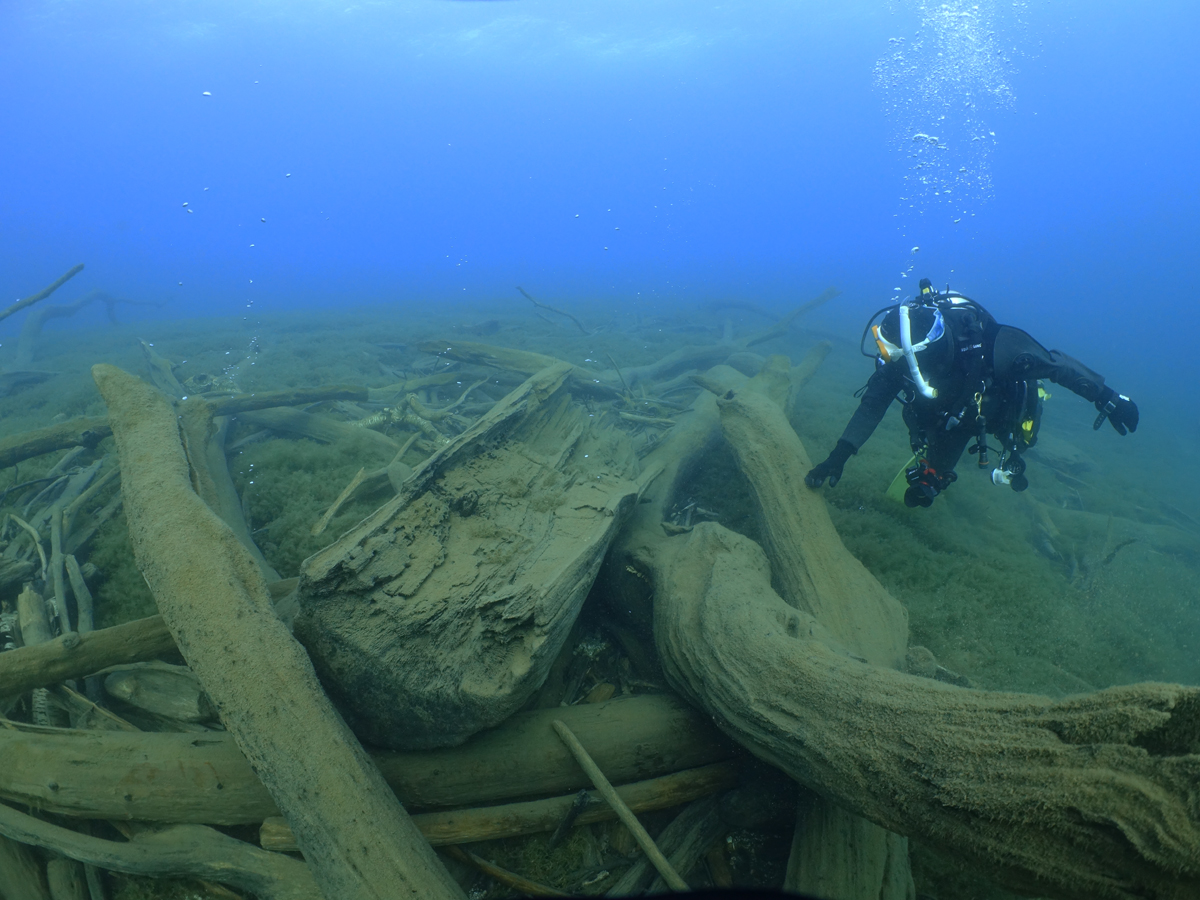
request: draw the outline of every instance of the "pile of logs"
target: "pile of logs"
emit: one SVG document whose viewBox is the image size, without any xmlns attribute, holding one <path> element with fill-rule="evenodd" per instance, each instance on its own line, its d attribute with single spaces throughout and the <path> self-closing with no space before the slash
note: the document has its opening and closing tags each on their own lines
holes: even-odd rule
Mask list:
<svg viewBox="0 0 1200 900">
<path fill-rule="evenodd" d="M 907 840 L 926 842 L 1012 889 L 1043 897 L 1180 900 L 1200 894 L 1200 688 L 1144 683 L 1056 701 L 1040 696 L 978 691 L 909 672 L 907 612 L 841 544 L 820 495 L 801 486 L 810 461 L 788 418 L 827 345 L 798 364 L 752 352 L 827 295 L 752 337 L 679 350 L 652 366 L 602 373 L 523 351 L 450 340 L 422 347 L 479 378 L 450 406 L 419 396 L 429 377 L 382 389 L 335 386 L 303 391 L 183 396 L 170 365 L 146 347 L 150 383 L 106 364 L 92 370 L 109 412 L 0 441 L 0 468 L 55 451 L 67 451 L 39 483 L 13 486 L 0 563 L 0 598 L 16 597 L 0 624 L 0 895 L 5 899 L 103 897 L 103 871 L 195 878 L 266 898 L 464 897 L 463 871 L 482 871 L 519 892 L 555 894 L 461 845 L 543 833 L 553 846 L 589 823 L 619 819 L 631 843 L 621 872 L 584 872 L 562 888 L 622 895 L 731 883 L 722 843 L 729 832 L 777 814 L 781 797 L 796 824 L 784 887 L 835 900 L 906 900 L 915 896 Z M 355 477 L 334 508 L 365 485 L 390 485 L 395 496 L 292 573 L 277 573 L 253 544 L 224 456 L 232 416 L 245 426 L 333 439 L 380 424 L 410 430 L 407 440 L 369 431 L 396 451 L 391 465 Z M 122 505 L 135 558 L 159 608 L 155 617 L 95 631 L 82 549 Z M 762 546 L 707 517 L 677 514 L 688 477 L 719 441 L 729 445 L 761 515 Z M 610 608 L 604 628 L 622 658 L 602 680 L 582 636 L 581 608 L 598 579 Z M 676 809 L 672 821 L 652 839 L 637 815 Z M 213 827 L 258 825 L 258 847 Z M 508 393 L 470 406 L 467 396 L 485 382 Z M 336 404 L 368 414 L 354 424 L 327 412 Z M 653 650 L 640 640 L 637 623 L 652 625 Z M 798 801 L 771 778 L 802 786 Z"/>
</svg>

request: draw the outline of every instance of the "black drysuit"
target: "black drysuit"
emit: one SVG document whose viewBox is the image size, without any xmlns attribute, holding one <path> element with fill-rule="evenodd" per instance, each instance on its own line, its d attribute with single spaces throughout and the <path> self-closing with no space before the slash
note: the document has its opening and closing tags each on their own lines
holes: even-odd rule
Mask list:
<svg viewBox="0 0 1200 900">
<path fill-rule="evenodd" d="M 1035 386 L 1037 378 L 1052 381 L 1095 403 L 1105 393 L 1104 378 L 1065 353 L 1046 349 L 1025 331 L 997 323 L 990 314 L 972 302 L 942 306 L 947 334 L 918 357 L 923 375 L 938 392 L 931 400 L 913 389 L 907 360 L 902 357 L 879 366 L 869 380 L 859 406 L 840 438 L 856 452 L 875 430 L 894 398 L 904 394 L 904 416 L 915 452 L 924 447 L 928 466 L 944 477 L 953 470 L 969 441 L 977 435 L 975 393 L 982 393 L 982 408 L 988 430 L 1004 442 L 1004 430 L 1011 428 L 1021 410 L 1013 408 L 1022 381 Z"/>
</svg>

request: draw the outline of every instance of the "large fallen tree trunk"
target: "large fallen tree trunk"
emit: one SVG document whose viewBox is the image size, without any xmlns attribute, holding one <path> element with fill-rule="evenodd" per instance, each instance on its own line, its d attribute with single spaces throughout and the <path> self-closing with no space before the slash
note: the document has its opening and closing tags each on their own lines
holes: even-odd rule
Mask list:
<svg viewBox="0 0 1200 900">
<path fill-rule="evenodd" d="M 968 690 L 882 668 L 856 657 L 806 610 L 822 605 L 822 597 L 802 598 L 795 609 L 774 593 L 769 560 L 757 544 L 716 524 L 704 523 L 685 536 L 644 540 L 640 560 L 654 581 L 656 639 L 668 681 L 709 713 L 738 742 L 828 798 L 897 833 L 920 837 L 964 858 L 1015 889 L 1059 897 L 1182 900 L 1200 893 L 1200 689 L 1174 685 L 1138 684 L 1057 702 L 1038 696 Z M 780 449 L 778 423 L 765 420 L 769 408 L 735 392 L 719 402 L 726 422 L 738 418 L 761 445 L 758 451 L 784 506 L 804 507 L 804 457 Z M 805 523 L 816 548 L 838 539 L 817 516 Z"/>
<path fill-rule="evenodd" d="M 874 665 L 901 669 L 906 659 L 908 628 L 907 612 L 844 546 L 833 528 L 822 496 L 796 487 L 809 467 L 806 454 L 784 413 L 811 369 L 811 364 L 792 369 L 786 357 L 774 356 L 744 388 L 725 394 L 740 401 L 720 404 L 721 428 L 750 484 L 761 515 L 765 545 L 782 598 L 828 631 L 828 642 Z M 807 791 L 800 800 L 785 889 L 840 900 L 906 900 L 915 894 L 906 839 L 850 812 L 825 797 Z M 806 363 L 824 358 L 821 346 Z"/>
<path fill-rule="evenodd" d="M 393 499 L 302 565 L 294 633 L 306 645 L 328 689 L 357 733 L 376 745 L 406 749 L 452 746 L 510 716 L 542 685 L 576 618 L 616 530 L 636 501 L 636 458 L 622 432 L 601 429 L 564 388 L 571 368 L 560 362 L 531 377 L 414 472 Z"/>
<path fill-rule="evenodd" d="M 112 366 L 96 365 L 92 373 L 108 408 L 121 462 L 123 492 L 135 558 L 180 649 L 240 747 L 291 824 L 324 894 L 330 898 L 379 898 L 399 895 L 454 898 L 462 895 L 321 690 L 307 656 L 274 613 L 264 580 L 247 550 L 193 489 L 175 412 L 161 392 Z"/>
</svg>

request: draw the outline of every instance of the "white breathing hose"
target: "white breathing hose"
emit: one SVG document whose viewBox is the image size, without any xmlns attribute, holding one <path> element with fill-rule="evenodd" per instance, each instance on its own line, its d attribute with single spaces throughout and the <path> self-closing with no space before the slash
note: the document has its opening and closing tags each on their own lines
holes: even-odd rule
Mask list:
<svg viewBox="0 0 1200 900">
<path fill-rule="evenodd" d="M 936 398 L 937 392 L 924 378 L 919 368 L 911 340 L 911 329 L 909 317 L 909 307 L 905 304 L 900 304 L 899 311 L 900 337 L 902 350 L 908 362 L 912 380 L 921 394 L 925 397 L 931 399 Z"/>
</svg>

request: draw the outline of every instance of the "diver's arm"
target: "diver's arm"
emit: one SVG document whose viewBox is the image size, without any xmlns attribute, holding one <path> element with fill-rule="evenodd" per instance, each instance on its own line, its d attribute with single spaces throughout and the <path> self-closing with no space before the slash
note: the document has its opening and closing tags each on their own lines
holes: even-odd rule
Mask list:
<svg viewBox="0 0 1200 900">
<path fill-rule="evenodd" d="M 829 457 L 809 471 L 805 478 L 806 485 L 813 488 L 819 487 L 828 479 L 830 488 L 835 486 L 841 478 L 844 464 L 871 435 L 885 414 L 889 405 L 903 385 L 903 376 L 896 365 L 890 364 L 876 369 L 871 377 L 858 407 Z"/>
<path fill-rule="evenodd" d="M 997 330 L 993 354 L 996 381 L 1003 381 L 1044 378 L 1061 385 L 1091 402 L 1095 402 L 1104 391 L 1104 378 L 1075 359 L 1060 351 L 1046 349 L 1030 335 L 1020 329 L 1002 325 Z"/>
<path fill-rule="evenodd" d="M 904 385 L 904 376 L 897 362 L 877 367 L 869 380 L 859 405 L 846 427 L 840 439 L 850 445 L 856 453 L 872 434 L 885 415 L 887 410 Z"/>
<path fill-rule="evenodd" d="M 1120 434 L 1136 430 L 1139 418 L 1138 408 L 1134 402 L 1106 385 L 1103 377 L 1072 357 L 1060 351 L 1046 349 L 1026 332 L 1010 326 L 999 326 L 993 347 L 993 370 L 998 381 L 1044 378 L 1061 385 L 1094 404 L 1101 413 L 1094 425 L 1098 429 L 1106 417 Z"/>
</svg>

